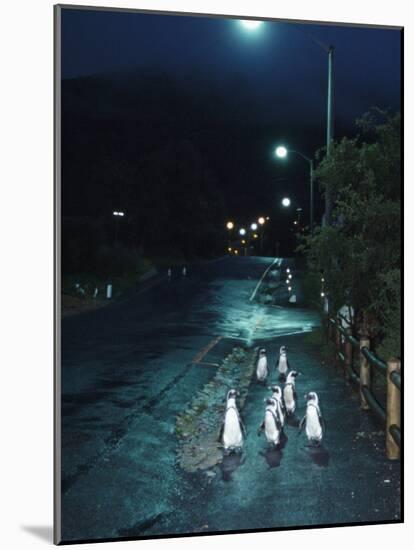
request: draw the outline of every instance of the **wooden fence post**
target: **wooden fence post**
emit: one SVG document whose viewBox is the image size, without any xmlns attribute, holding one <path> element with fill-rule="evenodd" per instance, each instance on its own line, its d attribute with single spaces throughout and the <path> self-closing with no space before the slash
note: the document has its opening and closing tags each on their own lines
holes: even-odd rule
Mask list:
<svg viewBox="0 0 414 550">
<path fill-rule="evenodd" d="M 345 336 L 344 349 L 344 355 L 345 359 L 344 366 L 344 370 L 346 379 L 350 380 L 350 374 L 349 376 L 348 368 L 352 369 L 353 349 L 352 343 L 347 340 Z M 350 336 L 352 335 L 352 328 L 347 326 L 346 331 L 347 335 Z"/>
<path fill-rule="evenodd" d="M 389 430 L 390 426 L 394 425 L 400 428 L 400 391 L 392 381 L 390 376 L 392 372 L 396 371 L 396 372 L 400 373 L 400 361 L 397 359 L 390 359 L 387 363 L 387 398 L 386 421 L 386 448 L 387 458 L 393 460 L 400 458 L 400 451 L 399 447 L 394 440 Z"/>
<path fill-rule="evenodd" d="M 369 406 L 362 392 L 362 385 L 370 388 L 371 384 L 371 368 L 369 362 L 362 353 L 361 349 L 365 347 L 369 349 L 370 347 L 370 339 L 361 337 L 360 342 L 360 407 L 364 410 L 368 410 Z"/>
<path fill-rule="evenodd" d="M 336 361 L 336 365 L 339 366 L 341 365 L 341 361 L 339 355 L 340 350 L 341 352 L 341 334 L 338 327 L 337 323 L 337 319 L 336 321 L 335 328 L 335 349 L 336 353 L 335 356 Z"/>
</svg>

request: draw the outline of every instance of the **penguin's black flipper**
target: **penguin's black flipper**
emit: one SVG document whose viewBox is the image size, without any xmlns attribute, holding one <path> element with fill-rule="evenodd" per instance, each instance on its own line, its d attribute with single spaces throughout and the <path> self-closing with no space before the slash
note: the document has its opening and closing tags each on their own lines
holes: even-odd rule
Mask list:
<svg viewBox="0 0 414 550">
<path fill-rule="evenodd" d="M 244 424 L 238 411 L 237 411 L 239 423 L 241 427 L 243 433 L 246 438 L 246 429 Z"/>
<path fill-rule="evenodd" d="M 278 370 L 279 363 L 280 359 L 280 353 L 279 353 L 276 360 L 275 369 Z"/>
<path fill-rule="evenodd" d="M 325 420 L 320 411 L 319 409 L 318 412 L 318 416 L 320 424 L 322 428 L 322 432 L 325 437 L 326 434 L 326 424 Z"/>
<path fill-rule="evenodd" d="M 293 390 L 293 397 L 297 405 L 298 402 L 296 389 L 294 387 Z"/>
<path fill-rule="evenodd" d="M 223 421 L 221 426 L 218 438 L 218 442 L 222 442 L 222 440 L 224 429 L 224 425 L 225 425 L 224 421 Z"/>
<path fill-rule="evenodd" d="M 298 436 L 301 433 L 306 424 L 306 414 L 301 420 L 299 424 L 299 429 Z"/>
<path fill-rule="evenodd" d="M 265 423 L 264 419 L 262 423 L 259 427 L 258 430 L 257 435 L 260 436 L 262 431 L 263 431 L 265 427 Z"/>
</svg>

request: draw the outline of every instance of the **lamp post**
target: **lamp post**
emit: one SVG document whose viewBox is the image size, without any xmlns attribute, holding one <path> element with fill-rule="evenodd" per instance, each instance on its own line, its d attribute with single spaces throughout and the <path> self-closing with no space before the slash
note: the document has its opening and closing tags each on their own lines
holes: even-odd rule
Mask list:
<svg viewBox="0 0 414 550">
<path fill-rule="evenodd" d="M 277 157 L 282 159 L 287 157 L 288 153 L 298 154 L 301 158 L 308 162 L 309 166 L 310 193 L 310 228 L 311 234 L 313 233 L 314 221 L 314 198 L 313 200 L 314 192 L 314 169 L 313 160 L 305 155 L 297 151 L 289 149 L 283 146 L 278 146 L 275 152 Z"/>
<path fill-rule="evenodd" d="M 231 239 L 232 231 L 234 228 L 234 224 L 232 221 L 228 221 L 226 225 L 226 227 L 228 231 L 228 249 L 232 248 L 231 247 Z M 229 251 L 230 253 L 230 250 Z"/>
<path fill-rule="evenodd" d="M 112 215 L 115 217 L 115 244 L 117 244 L 118 240 L 118 222 L 120 217 L 124 217 L 125 216 L 125 212 L 121 211 L 113 211 Z"/>
<path fill-rule="evenodd" d="M 247 232 L 245 228 L 241 228 L 240 227 L 239 234 L 241 237 L 245 237 Z M 246 257 L 247 253 L 247 250 L 246 243 L 245 239 L 242 239 L 241 242 L 242 245 L 244 245 L 244 254 Z"/>
<path fill-rule="evenodd" d="M 260 227 L 260 247 L 261 253 L 263 256 L 263 249 L 264 231 L 265 227 L 264 226 L 266 222 L 266 219 L 262 216 L 258 218 L 258 223 Z"/>
<path fill-rule="evenodd" d="M 326 146 L 327 156 L 329 157 L 331 153 L 334 136 L 334 46 L 325 44 L 314 36 L 296 25 L 291 25 L 297 30 L 305 34 L 308 38 L 328 55 L 328 74 L 327 95 L 326 140 Z M 331 225 L 332 203 L 332 194 L 329 182 L 325 191 L 325 225 Z M 250 31 L 255 30 L 260 26 L 261 21 L 247 20 L 240 21 L 244 28 Z"/>
</svg>

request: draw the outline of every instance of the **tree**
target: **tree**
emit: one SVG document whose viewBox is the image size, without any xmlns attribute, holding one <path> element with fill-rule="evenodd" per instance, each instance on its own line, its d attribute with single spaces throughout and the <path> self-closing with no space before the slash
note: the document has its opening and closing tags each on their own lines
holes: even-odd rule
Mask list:
<svg viewBox="0 0 414 550">
<path fill-rule="evenodd" d="M 335 311 L 347 301 L 353 305 L 357 322 L 357 332 L 369 335 L 377 345 L 377 351 L 385 357 L 400 356 L 401 244 L 400 202 L 401 184 L 401 120 L 399 114 L 393 115 L 374 109 L 357 122 L 360 132 L 355 139 L 344 138 L 334 146 L 330 157 L 324 157 L 315 173 L 323 190 L 330 181 L 335 203 L 332 226 L 318 228 L 313 236 L 306 237 L 300 248 L 305 250 L 310 268 L 324 274 L 331 305 Z"/>
</svg>

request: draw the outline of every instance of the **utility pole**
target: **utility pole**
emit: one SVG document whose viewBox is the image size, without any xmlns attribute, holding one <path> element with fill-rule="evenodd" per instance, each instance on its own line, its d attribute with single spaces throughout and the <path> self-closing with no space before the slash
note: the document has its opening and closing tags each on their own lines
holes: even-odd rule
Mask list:
<svg viewBox="0 0 414 550">
<path fill-rule="evenodd" d="M 314 166 L 313 159 L 310 159 L 310 231 L 311 235 L 313 234 L 314 224 Z"/>
<path fill-rule="evenodd" d="M 334 136 L 334 120 L 333 111 L 334 105 L 333 96 L 334 92 L 333 88 L 334 78 L 333 74 L 334 64 L 333 58 L 334 56 L 334 47 L 329 45 L 328 52 L 328 85 L 327 108 L 327 142 L 326 146 L 327 152 L 327 157 L 329 157 L 331 153 Z M 331 225 L 332 205 L 332 190 L 328 182 L 325 194 L 325 225 Z"/>
</svg>

